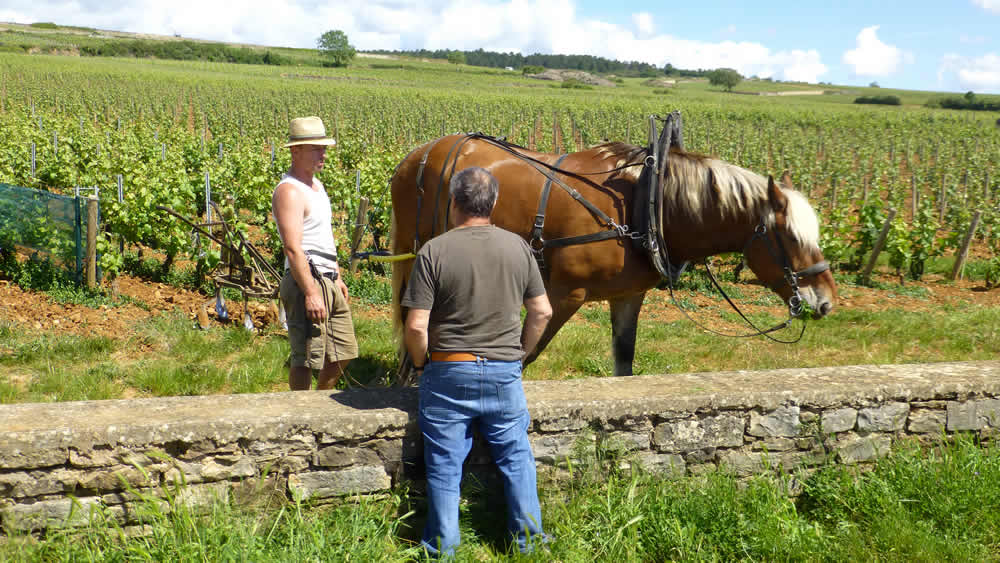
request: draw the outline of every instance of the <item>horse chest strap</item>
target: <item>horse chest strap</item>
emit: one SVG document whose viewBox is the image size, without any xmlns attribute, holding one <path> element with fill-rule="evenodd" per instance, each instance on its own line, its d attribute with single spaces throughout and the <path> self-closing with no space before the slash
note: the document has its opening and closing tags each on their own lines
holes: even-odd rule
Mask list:
<svg viewBox="0 0 1000 563">
<path fill-rule="evenodd" d="M 553 176 L 547 176 L 542 190 L 538 208 L 533 224 L 530 243 L 531 247 L 539 256 L 544 247 L 544 240 L 542 236 L 545 218 L 545 212 L 550 194 L 553 180 Z M 562 154 L 556 161 L 552 168 L 558 168 L 568 154 Z"/>
</svg>

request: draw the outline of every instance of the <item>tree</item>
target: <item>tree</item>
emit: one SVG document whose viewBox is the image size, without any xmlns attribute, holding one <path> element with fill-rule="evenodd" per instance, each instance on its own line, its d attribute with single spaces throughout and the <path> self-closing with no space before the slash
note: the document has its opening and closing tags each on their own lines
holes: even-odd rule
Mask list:
<svg viewBox="0 0 1000 563">
<path fill-rule="evenodd" d="M 733 87 L 737 85 L 743 78 L 743 76 L 733 69 L 727 68 L 720 68 L 708 73 L 710 84 L 724 87 L 728 91 L 732 91 Z"/>
<path fill-rule="evenodd" d="M 450 51 L 447 56 L 447 60 L 452 64 L 464 64 L 466 61 L 465 53 L 461 51 Z"/>
<path fill-rule="evenodd" d="M 317 42 L 317 47 L 321 55 L 328 60 L 329 66 L 345 66 L 356 56 L 356 50 L 348 41 L 347 35 L 342 30 L 330 30 L 321 35 Z"/>
</svg>

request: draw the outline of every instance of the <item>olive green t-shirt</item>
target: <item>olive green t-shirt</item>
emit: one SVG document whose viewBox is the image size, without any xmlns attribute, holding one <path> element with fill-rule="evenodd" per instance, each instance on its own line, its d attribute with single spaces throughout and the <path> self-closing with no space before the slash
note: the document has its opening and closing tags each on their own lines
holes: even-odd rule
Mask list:
<svg viewBox="0 0 1000 563">
<path fill-rule="evenodd" d="M 522 358 L 520 310 L 525 299 L 537 297 L 545 293 L 543 282 L 537 265 L 526 242 L 518 236 L 493 225 L 454 229 L 430 240 L 419 251 L 401 303 L 403 307 L 430 310 L 428 337 L 429 351 L 466 352 L 497 361 L 516 361 Z"/>
</svg>

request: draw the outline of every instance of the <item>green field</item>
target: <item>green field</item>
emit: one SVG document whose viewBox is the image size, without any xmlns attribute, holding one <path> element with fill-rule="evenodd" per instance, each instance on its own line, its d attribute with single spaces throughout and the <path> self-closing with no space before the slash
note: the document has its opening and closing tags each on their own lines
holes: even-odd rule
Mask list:
<svg viewBox="0 0 1000 563">
<path fill-rule="evenodd" d="M 823 251 L 848 291 L 891 207 L 899 211 L 880 260 L 881 268 L 914 280 L 926 272 L 946 273 L 975 212 L 982 213 L 969 272 L 989 285 L 1000 281 L 1000 212 L 1000 133 L 991 114 L 922 108 L 935 93 L 746 80 L 735 89 L 760 92 L 822 90 L 832 93 L 802 96 L 762 96 L 727 93 L 703 80 L 681 81 L 669 88 L 644 85 L 646 78 L 624 78 L 614 87 L 568 89 L 513 72 L 433 61 L 358 57 L 346 69 L 303 65 L 278 66 L 13 53 L 0 51 L 0 182 L 68 194 L 77 186 L 100 187 L 102 269 L 108 280 L 124 270 L 145 277 L 157 267 L 136 268 L 117 253 L 118 244 L 149 250 L 167 264 L 188 260 L 206 271 L 219 255 L 194 249 L 189 228 L 154 208 L 165 204 L 190 217 L 204 212 L 206 178 L 216 202 L 231 200 L 240 211 L 238 225 L 277 261 L 277 234 L 269 218 L 271 190 L 290 162 L 282 144 L 290 117 L 319 114 L 338 141 L 320 175 L 334 202 L 338 239 L 345 241 L 361 196 L 371 198 L 370 229 L 361 248 L 387 243 L 390 209 L 385 185 L 397 162 L 416 145 L 454 131 L 483 131 L 544 151 L 564 152 L 581 149 L 607 139 L 645 143 L 649 115 L 682 110 L 686 148 L 717 156 L 761 173 L 779 174 L 787 168 L 821 215 Z M 607 374 L 606 336 L 586 334 L 591 327 L 569 328 L 535 371 L 549 378 Z M 845 354 L 835 347 L 821 357 L 765 351 L 738 368 L 773 368 L 774 357 L 806 366 L 848 357 L 853 361 L 923 361 L 979 357 L 959 346 L 938 356 L 901 354 L 889 344 L 887 353 Z M 637 360 L 641 373 L 719 369 L 727 365 L 690 361 L 659 350 Z M 29 30 L 7 31 L 25 41 L 93 41 L 89 30 Z M 639 343 L 669 340 L 685 332 L 651 322 Z M 691 330 L 679 348 L 697 350 L 695 357 L 719 355 L 710 341 L 699 345 L 699 331 Z M 855 105 L 856 95 L 898 94 L 903 106 Z M 15 209 L 0 214 L 0 242 L 22 225 Z M 973 310 L 940 311 L 943 324 L 963 325 Z M 821 348 L 866 337 L 849 333 L 835 337 L 831 321 Z M 0 263 L 9 279 L 29 279 L 8 254 Z M 393 363 L 389 336 L 377 344 L 378 365 Z M 221 383 L 194 392 L 258 389 L 252 386 Z M 5 360 L 22 364 L 20 350 L 37 345 L 16 340 L 6 345 L 19 353 Z M 40 220 L 33 240 L 45 240 L 51 226 Z M 15 400 L 47 399 L 48 392 L 28 392 Z M 367 278 L 385 286 L 371 265 L 364 266 Z M 111 375 L 110 380 L 135 388 L 149 387 Z M 991 332 L 996 322 L 988 318 L 973 326 Z M 382 368 L 370 367 L 365 379 L 382 378 Z M 117 201 L 117 178 L 123 182 L 123 201 Z M 66 244 L 52 246 L 53 255 L 67 252 Z M 981 338 L 970 332 L 956 340 Z M 281 380 L 278 367 L 269 385 Z M 595 325 L 607 332 L 606 320 Z"/>
<path fill-rule="evenodd" d="M 981 241 L 996 246 L 999 133 L 991 114 L 921 108 L 932 93 L 745 81 L 737 89 L 783 90 L 824 89 L 834 93 L 812 96 L 752 96 L 726 93 L 704 81 L 679 82 L 673 89 L 644 86 L 641 78 L 625 78 L 615 88 L 566 89 L 511 72 L 443 63 L 357 57 L 350 67 L 274 66 L 1 53 L 0 120 L 0 182 L 67 193 L 75 186 L 99 186 L 107 234 L 177 255 L 189 248 L 182 226 L 150 228 L 158 216 L 154 205 L 165 204 L 191 216 L 204 208 L 205 175 L 209 175 L 215 202 L 231 195 L 249 224 L 266 227 L 270 190 L 289 160 L 280 147 L 290 116 L 321 115 L 340 141 L 321 177 L 339 203 L 342 230 L 362 194 L 374 200 L 373 225 L 387 231 L 386 182 L 396 163 L 416 144 L 456 131 L 483 131 L 544 151 L 572 151 L 609 139 L 645 143 L 648 115 L 682 110 L 687 149 L 714 155 L 758 172 L 778 174 L 789 168 L 797 185 L 818 207 L 824 227 L 824 250 L 835 263 L 849 262 L 857 231 L 884 217 L 889 206 L 900 210 L 899 225 L 913 225 L 912 192 L 928 210 L 918 226 L 940 230 L 934 241 L 900 240 L 894 244 L 903 255 L 915 245 L 932 253 L 953 250 L 975 211 L 982 211 Z M 861 106 L 850 103 L 857 95 L 900 95 L 904 106 Z M 125 187 L 124 201 L 119 204 L 115 187 L 119 174 Z M 361 172 L 360 190 L 355 187 L 355 171 Z M 870 208 L 864 218 L 857 212 L 864 204 Z M 116 265 L 108 262 L 104 270 L 113 275 Z M 36 153 L 35 171 L 31 167 L 32 145 Z"/>
<path fill-rule="evenodd" d="M 985 281 L 1000 279 L 1000 134 L 995 115 L 924 108 L 939 93 L 744 80 L 735 90 L 758 92 L 825 90 L 821 96 L 763 96 L 726 93 L 702 80 L 662 87 L 646 86 L 644 78 L 623 78 L 615 88 L 566 89 L 512 72 L 420 60 L 359 57 L 347 68 L 322 68 L 313 49 L 271 49 L 291 63 L 283 66 L 75 56 L 79 47 L 113 40 L 86 29 L 21 27 L 0 34 L 0 182 L 68 194 L 77 186 L 100 186 L 102 267 L 108 280 L 122 273 L 192 288 L 206 287 L 195 267 L 208 268 L 219 256 L 194 250 L 189 229 L 154 210 L 166 204 L 191 217 L 203 212 L 206 175 L 215 201 L 231 199 L 240 211 L 240 225 L 276 260 L 276 233 L 269 218 L 271 189 L 290 161 L 281 147 L 290 117 L 319 114 L 339 141 L 320 176 L 334 199 L 337 234 L 344 241 L 362 195 L 374 203 L 364 248 L 387 240 L 389 207 L 384 187 L 396 163 L 415 145 L 455 131 L 483 131 L 544 151 L 566 152 L 611 139 L 644 144 L 648 115 L 683 111 L 686 146 L 766 174 L 788 169 L 821 214 L 823 247 L 847 301 L 872 294 L 885 307 L 844 309 L 809 328 L 799 346 L 712 337 L 685 320 L 665 321 L 654 314 L 640 318 L 635 372 L 644 374 L 822 365 L 992 359 L 1000 355 L 1000 309 L 958 298 L 930 311 L 894 308 L 894 300 L 928 298 L 924 286 L 878 283 L 874 289 L 856 284 L 858 267 L 891 207 L 899 211 L 879 267 L 905 278 L 945 274 L 974 212 L 982 213 L 970 275 Z M 595 561 L 844 560 L 999 560 L 998 453 L 962 437 L 956 445 L 899 452 L 859 475 L 833 465 L 794 479 L 801 495 L 790 498 L 791 477 L 761 477 L 747 482 L 716 473 L 673 481 L 620 471 L 618 459 L 590 459 L 573 470 L 569 483 L 541 487 L 545 524 L 558 540 L 549 551 L 527 560 Z M 207 515 L 147 498 L 145 534 L 133 535 L 95 514 L 94 527 L 78 532 L 52 532 L 44 539 L 16 535 L 0 538 L 0 559 L 13 561 L 146 560 L 411 560 L 420 526 L 423 496 L 403 488 L 381 497 L 324 508 L 266 496 L 212 507 Z M 121 335 L 78 336 L 33 330 L 0 315 L 0 403 L 272 391 L 285 389 L 287 343 L 273 324 L 253 335 L 231 325 L 198 332 L 184 312 L 146 318 Z M 343 385 L 388 383 L 396 361 L 384 277 L 367 264 L 351 284 L 361 352 Z M 525 375 L 527 379 L 609 376 L 612 370 L 605 305 L 588 303 Z M 84 292 L 9 251 L 19 210 L 0 202 L 0 275 L 57 303 L 70 302 L 96 307 L 148 306 L 100 291 Z M 463 509 L 461 561 L 517 560 L 495 531 L 497 497 L 471 482 Z M 687 277 L 680 304 L 691 311 L 706 292 L 704 279 Z M 738 302 L 774 306 L 747 285 L 725 282 Z M 709 323 L 734 321 L 718 301 L 697 311 Z M 897 95 L 899 107 L 855 105 L 856 96 Z M 666 295 L 657 292 L 648 299 L 650 313 L 666 310 Z M 51 236 L 50 224 L 32 222 L 32 241 Z M 765 310 L 753 314 L 762 323 L 779 320 Z M 58 259 L 68 249 L 55 241 L 49 251 Z M 116 198 L 119 175 L 125 201 Z"/>
</svg>

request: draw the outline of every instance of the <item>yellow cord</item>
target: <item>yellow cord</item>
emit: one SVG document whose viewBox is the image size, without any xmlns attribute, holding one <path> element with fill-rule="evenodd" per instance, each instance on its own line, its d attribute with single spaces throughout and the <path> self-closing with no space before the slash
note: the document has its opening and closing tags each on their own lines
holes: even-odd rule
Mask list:
<svg viewBox="0 0 1000 563">
<path fill-rule="evenodd" d="M 412 253 L 405 253 L 407 254 L 391 255 L 373 255 L 366 258 L 368 260 L 375 262 L 394 262 L 403 261 L 415 258 L 416 255 Z"/>
</svg>

